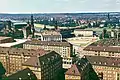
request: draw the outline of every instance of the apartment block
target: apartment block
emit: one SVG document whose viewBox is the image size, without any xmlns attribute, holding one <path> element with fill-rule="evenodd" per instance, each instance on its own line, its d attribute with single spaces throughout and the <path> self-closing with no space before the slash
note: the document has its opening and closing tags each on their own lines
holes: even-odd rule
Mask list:
<svg viewBox="0 0 120 80">
<path fill-rule="evenodd" d="M 109 46 L 86 46 L 88 47 L 84 48 L 83 52 L 79 55 L 86 55 L 95 56 L 99 56 L 112 57 L 119 57 L 120 59 L 120 47 L 119 46 L 115 47 Z"/>
<path fill-rule="evenodd" d="M 120 80 L 120 58 L 111 57 L 97 56 L 85 56 L 86 58 L 90 63 L 97 74 L 100 79 L 101 80 Z"/>
<path fill-rule="evenodd" d="M 42 53 L 46 52 L 42 49 L 37 50 L 29 49 L 15 48 L 8 48 L 0 47 L 0 61 L 1 61 L 3 65 L 6 70 L 6 74 L 8 75 L 13 73 L 22 69 L 22 63 L 23 63 L 28 60 L 31 56 L 35 56 L 39 53 L 37 52 Z"/>
</svg>

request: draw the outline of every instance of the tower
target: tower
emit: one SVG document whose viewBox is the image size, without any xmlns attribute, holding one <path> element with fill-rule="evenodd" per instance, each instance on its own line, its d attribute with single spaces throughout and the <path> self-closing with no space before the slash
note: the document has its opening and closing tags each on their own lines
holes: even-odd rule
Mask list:
<svg viewBox="0 0 120 80">
<path fill-rule="evenodd" d="M 34 28 L 34 23 L 33 14 L 31 14 L 31 27 L 32 37 L 34 38 L 35 29 Z"/>
<path fill-rule="evenodd" d="M 110 21 L 110 14 L 109 12 L 107 16 L 109 21 Z"/>
<path fill-rule="evenodd" d="M 58 24 L 56 20 L 55 22 L 55 30 L 59 29 L 58 28 Z"/>
</svg>

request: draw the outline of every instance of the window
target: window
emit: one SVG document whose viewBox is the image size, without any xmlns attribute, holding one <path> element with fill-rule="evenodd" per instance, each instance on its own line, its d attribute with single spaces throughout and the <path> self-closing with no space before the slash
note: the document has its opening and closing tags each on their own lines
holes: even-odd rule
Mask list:
<svg viewBox="0 0 120 80">
<path fill-rule="evenodd" d="M 117 80 L 120 80 L 120 73 L 117 73 Z"/>
</svg>

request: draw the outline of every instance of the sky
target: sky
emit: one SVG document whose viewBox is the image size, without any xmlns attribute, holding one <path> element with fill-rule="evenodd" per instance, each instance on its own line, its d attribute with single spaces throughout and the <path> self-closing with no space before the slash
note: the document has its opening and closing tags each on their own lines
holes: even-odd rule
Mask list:
<svg viewBox="0 0 120 80">
<path fill-rule="evenodd" d="M 57 13 L 62 12 L 60 13 L 71 12 L 75 13 L 80 12 L 78 13 L 83 12 L 115 12 L 113 11 L 118 12 L 120 12 L 120 0 L 0 0 L 1 4 L 0 5 L 0 13 Z"/>
</svg>

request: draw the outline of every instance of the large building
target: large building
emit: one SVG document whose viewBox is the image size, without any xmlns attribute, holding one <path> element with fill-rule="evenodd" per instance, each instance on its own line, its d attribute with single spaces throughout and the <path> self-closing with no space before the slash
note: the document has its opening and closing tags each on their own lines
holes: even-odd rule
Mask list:
<svg viewBox="0 0 120 80">
<path fill-rule="evenodd" d="M 86 56 L 87 60 L 91 63 L 93 68 L 97 74 L 100 79 L 101 80 L 120 80 L 120 58 L 110 57 L 96 56 Z"/>
<path fill-rule="evenodd" d="M 36 75 L 37 79 L 41 79 L 44 80 L 49 79 L 53 79 L 57 80 L 55 79 L 58 78 L 58 73 L 63 74 L 61 73 L 62 71 L 62 59 L 60 55 L 54 51 L 46 51 L 42 49 L 34 50 L 35 49 L 30 49 L 14 48 L 6 48 L 0 47 L 0 60 L 3 64 L 4 68 L 5 66 L 6 71 L 6 75 L 10 75 L 24 69 L 28 68 Z"/>
<path fill-rule="evenodd" d="M 114 47 L 110 46 L 112 47 L 108 46 L 86 46 L 88 47 L 84 48 L 83 52 L 79 55 L 85 55 L 98 56 L 112 57 L 120 57 L 120 47 Z"/>
<path fill-rule="evenodd" d="M 22 69 L 22 63 L 23 63 L 28 60 L 31 56 L 35 56 L 39 53 L 44 53 L 44 50 L 42 49 L 37 50 L 29 49 L 15 48 L 8 48 L 0 47 L 0 60 L 5 68 L 6 70 L 6 74 L 8 75 L 13 73 Z"/>
<path fill-rule="evenodd" d="M 72 68 L 69 68 L 65 74 L 65 80 L 99 80 L 97 76 L 97 75 L 93 69 L 91 65 L 86 58 L 85 59 L 84 57 L 80 59 L 76 61 L 77 62 L 70 67 Z"/>
<path fill-rule="evenodd" d="M 81 29 L 78 29 L 74 30 L 75 37 L 76 36 L 82 37 L 80 36 L 89 37 L 93 37 L 94 33 L 93 35 L 93 30 L 85 30 Z"/>
<path fill-rule="evenodd" d="M 23 44 L 23 48 L 28 49 L 37 49 L 41 48 L 45 50 L 49 50 L 54 51 L 60 54 L 61 56 L 62 58 L 63 56 L 63 68 L 70 68 L 74 60 L 73 59 L 71 56 L 72 54 L 72 49 L 73 51 L 72 46 L 73 45 L 67 42 L 60 42 L 46 41 L 32 40 L 33 41 L 28 41 Z"/>
<path fill-rule="evenodd" d="M 44 41 L 34 40 L 30 40 L 32 41 L 28 41 L 23 44 L 23 48 L 26 49 L 37 49 L 41 48 L 45 50 L 49 50 L 58 52 L 62 57 L 71 57 L 72 51 L 72 45 L 70 43 L 66 42 L 60 42 L 48 41 Z"/>
<path fill-rule="evenodd" d="M 45 54 L 44 53 L 39 55 L 39 57 L 35 56 L 37 57 L 32 57 L 29 59 L 24 63 L 23 64 L 23 68 L 29 68 L 33 71 L 32 72 L 36 74 L 37 79 L 42 80 L 59 80 L 60 76 L 61 75 L 63 74 L 62 71 L 63 73 L 62 68 L 62 60 L 61 56 L 57 53 L 53 51 L 49 52 Z"/>
<path fill-rule="evenodd" d="M 41 41 L 57 41 L 61 42 L 62 40 L 62 36 L 59 32 L 50 30 L 51 31 L 46 31 L 48 30 L 38 33 L 35 33 L 36 37 L 37 35 L 40 40 L 41 38 Z"/>
</svg>

